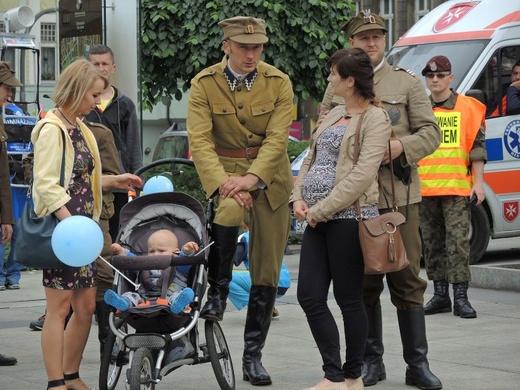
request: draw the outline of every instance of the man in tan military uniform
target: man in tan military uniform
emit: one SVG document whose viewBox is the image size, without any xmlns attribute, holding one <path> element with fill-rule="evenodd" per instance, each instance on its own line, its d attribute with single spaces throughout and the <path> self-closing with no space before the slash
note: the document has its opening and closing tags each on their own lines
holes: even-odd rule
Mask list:
<svg viewBox="0 0 520 390">
<path fill-rule="evenodd" d="M 250 213 L 250 271 L 252 283 L 244 335 L 243 378 L 253 385 L 270 385 L 272 380 L 261 364 L 261 353 L 269 329 L 290 222 L 290 212 L 288 201 L 293 184 L 289 160 L 286 152 L 289 129 L 292 120 L 293 90 L 288 76 L 272 66 L 260 60 L 264 44 L 268 42 L 264 20 L 239 16 L 219 22 L 224 32 L 223 48 L 225 55 L 222 61 L 201 71 L 191 82 L 188 107 L 187 126 L 192 156 L 208 198 L 214 197 L 218 206 L 211 228 L 211 239 L 215 242 L 210 250 L 208 276 L 209 286 L 208 299 L 201 312 L 201 318 L 222 321 L 232 275 L 233 258 L 239 229 L 245 213 Z"/>
<path fill-rule="evenodd" d="M 440 132 L 424 87 L 419 79 L 405 70 L 389 65 L 384 58 L 386 29 L 384 20 L 378 15 L 367 11 L 360 12 L 356 17 L 350 19 L 341 29 L 348 35 L 350 46 L 364 49 L 370 55 L 375 71 L 375 91 L 389 115 L 396 138 L 391 141 L 391 154 L 394 166 L 401 178 L 391 176 L 389 165 L 390 161 L 388 151 L 385 155 L 380 173 L 384 188 L 380 195 L 379 205 L 381 213 L 388 212 L 392 202 L 391 181 L 394 182 L 399 211 L 407 217 L 407 223 L 400 228 L 410 263 L 410 267 L 398 272 L 386 274 L 387 283 L 390 291 L 392 303 L 396 305 L 403 349 L 403 355 L 408 366 L 406 372 L 406 384 L 416 386 L 422 389 L 442 389 L 441 381 L 430 371 L 427 356 L 427 344 L 423 306 L 423 296 L 427 285 L 426 281 L 419 277 L 421 252 L 421 242 L 419 232 L 419 204 L 421 200 L 420 185 L 416 163 L 424 157 L 436 150 L 440 143 Z M 380 380 L 387 379 L 383 361 L 382 322 L 380 295 L 384 288 L 383 279 L 384 275 L 365 275 L 365 301 L 369 322 L 369 331 L 364 360 L 363 379 L 365 386 L 375 385 Z M 326 110 L 335 104 L 344 104 L 337 98 L 333 98 L 328 87 L 321 107 Z M 411 180 L 409 185 L 404 184 Z"/>
</svg>

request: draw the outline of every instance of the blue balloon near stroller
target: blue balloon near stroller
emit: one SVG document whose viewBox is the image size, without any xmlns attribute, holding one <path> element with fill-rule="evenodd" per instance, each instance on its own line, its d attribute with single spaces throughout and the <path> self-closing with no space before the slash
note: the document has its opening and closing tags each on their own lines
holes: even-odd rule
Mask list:
<svg viewBox="0 0 520 390">
<path fill-rule="evenodd" d="M 55 254 L 58 259 L 65 264 L 70 266 L 77 267 L 84 266 L 95 261 L 102 251 L 104 241 L 102 231 L 99 225 L 92 219 L 84 216 L 76 215 L 64 219 L 57 225 L 53 232 L 51 240 L 51 244 Z"/>
<path fill-rule="evenodd" d="M 144 195 L 147 195 L 157 193 L 170 192 L 174 192 L 174 188 L 173 184 L 170 179 L 164 176 L 154 176 L 147 180 L 143 188 Z"/>
</svg>

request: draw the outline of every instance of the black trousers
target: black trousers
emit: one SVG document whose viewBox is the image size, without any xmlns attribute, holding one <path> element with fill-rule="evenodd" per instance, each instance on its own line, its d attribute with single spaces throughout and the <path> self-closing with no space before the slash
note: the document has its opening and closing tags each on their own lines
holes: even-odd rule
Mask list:
<svg viewBox="0 0 520 390">
<path fill-rule="evenodd" d="M 325 377 L 334 382 L 342 382 L 346 378 L 357 378 L 361 376 L 364 352 L 368 329 L 368 322 L 363 300 L 363 287 L 364 265 L 360 248 L 357 221 L 352 219 L 340 219 L 317 224 L 316 228 L 306 227 L 302 242 L 297 294 L 298 300 L 305 313 L 312 333 L 322 357 Z M 344 365 L 341 360 L 339 331 L 334 318 L 327 304 L 329 288 L 332 281 L 333 287 L 333 294 L 342 314 L 347 349 Z"/>
</svg>

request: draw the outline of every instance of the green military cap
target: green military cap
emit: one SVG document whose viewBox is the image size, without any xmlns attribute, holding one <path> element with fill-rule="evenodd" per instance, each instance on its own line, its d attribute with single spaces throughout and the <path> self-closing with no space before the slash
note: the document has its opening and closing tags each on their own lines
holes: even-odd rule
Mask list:
<svg viewBox="0 0 520 390">
<path fill-rule="evenodd" d="M 247 44 L 263 44 L 269 41 L 266 34 L 265 23 L 263 19 L 241 16 L 237 16 L 232 18 L 226 19 L 218 23 L 223 29 L 225 40 L 230 39 L 238 43 Z"/>
<path fill-rule="evenodd" d="M 354 17 L 350 19 L 346 24 L 342 26 L 341 30 L 345 32 L 349 37 L 351 37 L 358 33 L 365 31 L 372 30 L 383 30 L 386 34 L 387 29 L 383 18 L 377 14 L 373 13 L 372 14 L 369 8 L 368 10 L 363 10 Z"/>
<path fill-rule="evenodd" d="M 14 75 L 15 73 L 10 66 L 8 62 L 0 61 L 0 84 L 5 84 L 9 86 L 10 87 L 18 87 L 23 85 L 18 81 Z"/>
</svg>

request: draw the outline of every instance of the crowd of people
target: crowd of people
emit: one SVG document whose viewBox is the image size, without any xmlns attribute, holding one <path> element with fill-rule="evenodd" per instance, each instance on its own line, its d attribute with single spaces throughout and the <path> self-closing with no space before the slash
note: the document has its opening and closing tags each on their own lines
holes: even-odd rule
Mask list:
<svg viewBox="0 0 520 390">
<path fill-rule="evenodd" d="M 188 102 L 187 125 L 192 157 L 207 197 L 215 200 L 216 212 L 209 231 L 213 244 L 208 257 L 208 293 L 200 315 L 206 320 L 223 321 L 232 283 L 234 258 L 240 228 L 247 219 L 248 296 L 242 359 L 242 379 L 257 387 L 274 383 L 261 360 L 273 316 L 291 217 L 307 221 L 301 248 L 297 295 L 322 360 L 323 377 L 309 390 L 359 390 L 386 379 L 381 301 L 385 277 L 396 311 L 406 368 L 405 383 L 423 389 L 442 389 L 442 382 L 429 368 L 425 315 L 448 312 L 463 318 L 476 318 L 476 311 L 468 301 L 470 205 L 484 202 L 483 169 L 487 158 L 485 148 L 485 105 L 449 89 L 453 77 L 450 60 L 439 54 L 424 64 L 422 75 L 431 94 L 429 98 L 419 77 L 403 69 L 389 65 L 384 57 L 387 27 L 382 16 L 363 10 L 341 27 L 350 45 L 332 54 L 325 67 L 330 71 L 318 125 L 311 135 L 310 148 L 294 184 L 286 150 L 294 96 L 290 78 L 280 70 L 260 59 L 269 40 L 264 19 L 242 16 L 221 20 L 223 60 L 199 72 L 192 80 Z M 88 58 L 72 62 L 59 77 L 53 97 L 56 106 L 33 130 L 34 156 L 33 198 L 38 215 L 54 214 L 59 219 L 82 214 L 100 222 L 105 236 L 104 254 L 124 249 L 111 247 L 117 233 L 119 211 L 127 200 L 123 192 L 131 185 L 142 185 L 139 178 L 130 174 L 142 165 L 142 151 L 134 103 L 109 83 L 115 68 L 113 51 L 102 44 L 92 47 Z M 97 316 L 101 352 L 108 333 L 108 304 L 122 311 L 144 299 L 143 295 L 119 296 L 109 289 L 113 276 L 103 263 L 94 262 L 86 266 L 43 270 L 47 314 L 41 319 L 43 356 L 50 389 L 87 388 L 78 373 L 94 310 Z M 358 235 L 358 218 L 369 219 L 394 210 L 389 201 L 394 188 L 398 210 L 407 218 L 401 232 L 410 265 L 403 270 L 383 275 L 365 275 Z M 3 189 L 0 198 L 2 244 L 10 240 L 13 222 L 10 195 Z M 13 87 L 20 86 L 7 63 L 0 63 L 0 100 L 6 104 Z M 169 305 L 182 312 L 191 296 L 185 283 L 175 282 Z M 341 312 L 346 348 L 341 354 L 340 332 L 327 303 L 330 286 Z M 428 282 L 419 276 L 423 247 L 427 278 L 433 281 L 435 294 L 425 307 L 423 296 Z M 0 179 L 8 189 L 7 154 L 3 146 L 0 155 Z M 59 165 L 62 148 L 66 151 L 66 187 L 59 186 Z M 455 129 L 441 124 L 453 114 L 460 118 Z M 0 354 L 0 365 L 16 364 L 16 358 Z M 178 250 L 175 236 L 167 238 L 169 251 Z M 441 136 L 444 131 L 454 131 L 456 139 Z M 507 96 L 518 94 L 515 80 Z M 448 285 L 453 284 L 454 302 L 449 297 Z M 359 137 L 359 158 L 353 155 Z"/>
</svg>

